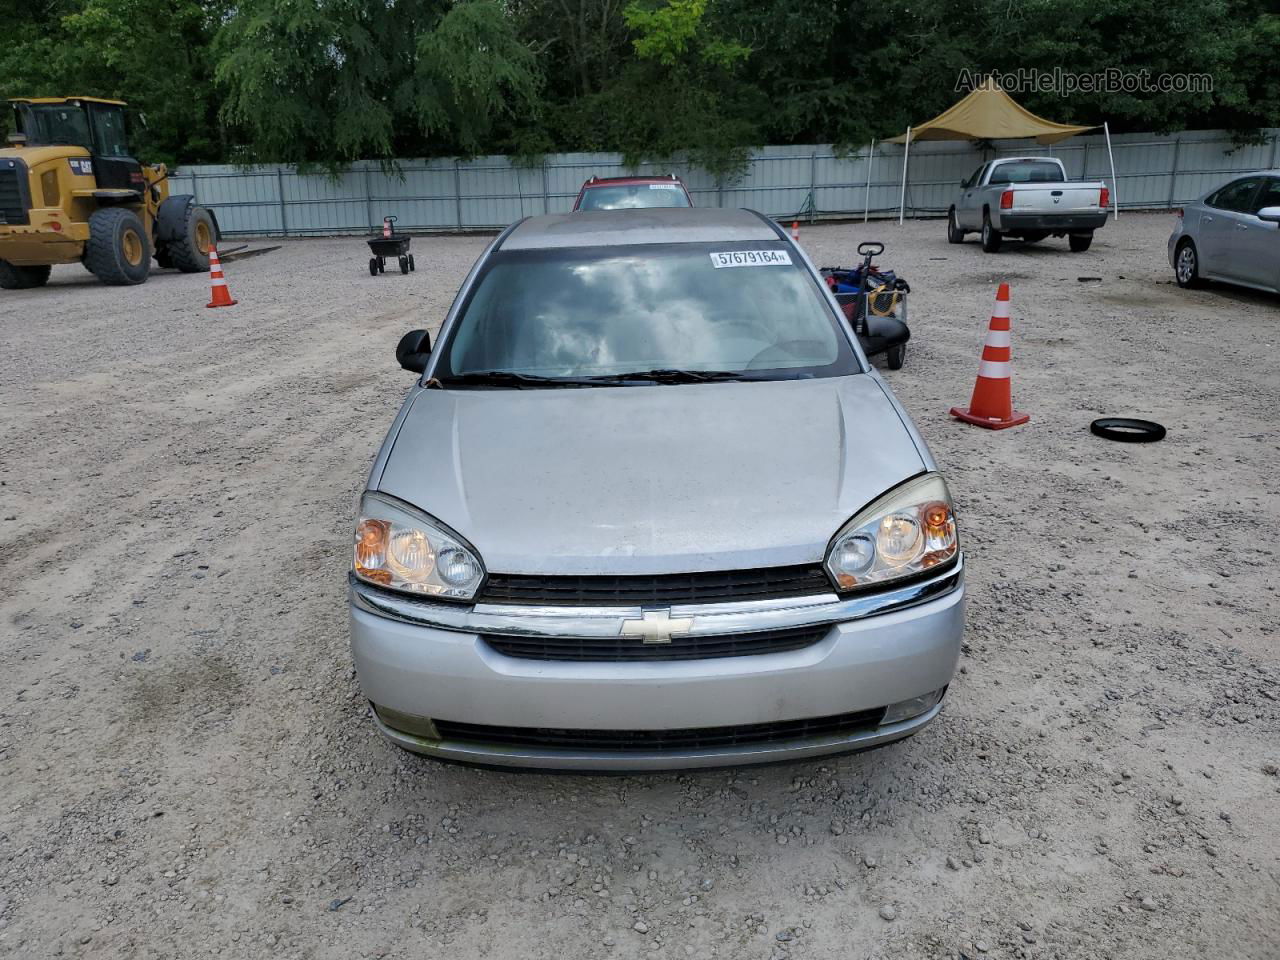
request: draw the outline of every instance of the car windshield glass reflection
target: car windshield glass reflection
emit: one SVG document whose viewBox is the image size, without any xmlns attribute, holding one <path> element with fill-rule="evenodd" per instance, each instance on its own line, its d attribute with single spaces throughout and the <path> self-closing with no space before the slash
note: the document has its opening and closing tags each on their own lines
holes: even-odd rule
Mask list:
<svg viewBox="0 0 1280 960">
<path fill-rule="evenodd" d="M 691 206 L 684 192 L 677 184 L 634 184 L 630 185 L 601 186 L 588 188 L 584 193 L 579 210 L 609 210 L 639 208 L 670 208 Z"/>
<path fill-rule="evenodd" d="M 740 379 L 789 379 L 857 373 L 858 366 L 845 334 L 816 283 L 779 242 L 617 249 L 600 252 L 577 250 L 497 253 L 484 273 L 443 349 L 435 375 L 442 382 L 463 378 L 476 385 L 509 386 L 537 386 L 535 379 L 580 383 L 610 381 L 648 385 Z M 516 385 L 509 374 L 523 375 Z"/>
</svg>

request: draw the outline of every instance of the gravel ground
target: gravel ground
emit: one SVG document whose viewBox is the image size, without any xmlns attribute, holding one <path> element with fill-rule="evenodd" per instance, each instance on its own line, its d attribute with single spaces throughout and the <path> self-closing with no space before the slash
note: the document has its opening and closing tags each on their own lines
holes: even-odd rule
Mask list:
<svg viewBox="0 0 1280 960">
<path fill-rule="evenodd" d="M 436 326 L 486 237 L 415 239 L 418 273 L 369 278 L 360 239 L 311 239 L 226 267 L 237 308 L 205 311 L 206 278 L 159 272 L 142 288 L 103 288 L 78 266 L 56 268 L 47 289 L 0 294 L 0 624 L 0 955 L 24 958 L 610 958 L 1130 958 L 1280 956 L 1280 704 L 1276 551 L 1280 538 L 1280 462 L 1273 419 L 1280 400 L 1280 299 L 1227 290 L 1178 291 L 1164 255 L 1170 216 L 1125 215 L 1080 256 L 1058 239 L 992 256 L 946 243 L 942 223 L 804 227 L 802 241 L 822 263 L 852 263 L 857 240 L 887 240 L 884 261 L 914 283 L 913 340 L 905 369 L 887 373 L 952 481 L 968 558 L 969 618 L 962 668 L 939 721 L 913 740 L 865 755 L 741 770 L 617 777 L 516 774 L 445 765 L 400 752 L 377 737 L 352 672 L 346 628 L 345 582 L 354 499 L 410 378 L 392 360 L 396 338 L 410 326 Z M 997 281 L 1013 285 L 1015 401 L 1031 424 L 991 433 L 950 421 L 946 409 L 968 400 Z M 1169 439 L 1147 447 L 1104 442 L 1087 432 L 1094 416 L 1130 414 L 1164 421 Z"/>
</svg>

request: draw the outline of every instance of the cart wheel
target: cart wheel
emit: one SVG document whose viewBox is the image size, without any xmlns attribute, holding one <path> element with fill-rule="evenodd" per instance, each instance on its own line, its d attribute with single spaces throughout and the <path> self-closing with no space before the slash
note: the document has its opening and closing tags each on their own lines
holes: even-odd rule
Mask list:
<svg viewBox="0 0 1280 960">
<path fill-rule="evenodd" d="M 413 254 L 409 254 L 407 258 L 408 260 L 409 269 L 411 272 L 415 270 L 415 263 Z"/>
<path fill-rule="evenodd" d="M 889 350 L 886 355 L 887 365 L 891 370 L 898 370 L 902 368 L 905 360 L 906 345 L 902 344 Z"/>
<path fill-rule="evenodd" d="M 371 257 L 369 263 L 369 271 L 371 276 L 377 276 L 378 272 L 378 261 L 376 257 Z"/>
<path fill-rule="evenodd" d="M 378 271 L 380 274 L 385 272 L 385 259 L 380 256 L 377 259 Z"/>
<path fill-rule="evenodd" d="M 401 274 L 407 274 L 409 270 L 409 262 L 407 256 L 401 256 L 399 259 L 399 266 Z"/>
</svg>

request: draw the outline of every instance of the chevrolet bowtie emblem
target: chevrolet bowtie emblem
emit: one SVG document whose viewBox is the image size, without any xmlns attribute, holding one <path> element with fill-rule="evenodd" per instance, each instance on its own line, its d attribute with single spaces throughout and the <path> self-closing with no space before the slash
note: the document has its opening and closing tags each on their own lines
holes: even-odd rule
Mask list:
<svg viewBox="0 0 1280 960">
<path fill-rule="evenodd" d="M 669 609 L 645 610 L 641 619 L 623 620 L 620 632 L 622 636 L 640 637 L 645 644 L 663 644 L 670 643 L 673 635 L 687 632 L 693 624 L 693 618 L 671 618 Z"/>
</svg>

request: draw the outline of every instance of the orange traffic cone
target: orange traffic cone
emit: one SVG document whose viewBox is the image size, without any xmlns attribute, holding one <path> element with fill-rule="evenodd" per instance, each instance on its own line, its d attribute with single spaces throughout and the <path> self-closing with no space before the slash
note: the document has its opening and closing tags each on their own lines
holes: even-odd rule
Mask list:
<svg viewBox="0 0 1280 960">
<path fill-rule="evenodd" d="M 800 237 L 798 219 L 792 223 L 791 235 L 793 242 L 799 243 Z"/>
<path fill-rule="evenodd" d="M 205 306 L 209 308 L 230 306 L 235 305 L 238 301 L 231 298 L 227 284 L 222 271 L 219 258 L 215 247 L 211 245 L 209 252 L 210 267 L 211 301 Z"/>
<path fill-rule="evenodd" d="M 1008 283 L 1001 283 L 998 289 L 994 313 L 991 318 L 978 375 L 969 408 L 952 407 L 950 411 L 951 415 L 972 424 L 991 429 L 1002 429 L 1029 422 L 1030 415 L 1013 410 L 1011 396 L 1010 292 Z"/>
</svg>

